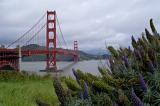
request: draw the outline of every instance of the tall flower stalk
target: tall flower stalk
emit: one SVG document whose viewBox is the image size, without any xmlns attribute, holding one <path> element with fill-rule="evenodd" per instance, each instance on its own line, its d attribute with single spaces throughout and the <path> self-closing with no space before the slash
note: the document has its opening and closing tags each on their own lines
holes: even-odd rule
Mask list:
<svg viewBox="0 0 160 106">
<path fill-rule="evenodd" d="M 59 101 L 60 101 L 60 106 L 66 106 L 67 101 L 68 103 L 67 98 L 70 98 L 68 97 L 67 97 L 66 93 L 61 84 L 60 80 L 56 77 L 55 76 L 53 83 L 55 90 L 56 93 Z"/>
<path fill-rule="evenodd" d="M 141 88 L 145 93 L 147 90 L 147 86 L 142 75 L 140 73 L 139 75 L 139 79 Z"/>
<path fill-rule="evenodd" d="M 133 105 L 134 106 L 144 106 L 143 102 L 141 101 L 139 97 L 137 97 L 137 95 L 135 93 L 133 88 L 132 87 L 131 93 L 131 97 Z"/>
<path fill-rule="evenodd" d="M 149 72 L 151 72 L 153 74 L 155 70 L 155 69 L 151 61 L 149 61 L 151 60 L 147 61 L 147 64 Z"/>
<path fill-rule="evenodd" d="M 89 91 L 88 85 L 85 81 L 84 84 L 84 88 L 83 97 L 84 99 L 88 99 L 89 93 L 88 89 Z"/>
<path fill-rule="evenodd" d="M 72 69 L 72 71 L 78 83 L 80 83 L 79 80 L 80 82 L 80 77 L 76 71 L 74 70 L 76 69 Z"/>
</svg>

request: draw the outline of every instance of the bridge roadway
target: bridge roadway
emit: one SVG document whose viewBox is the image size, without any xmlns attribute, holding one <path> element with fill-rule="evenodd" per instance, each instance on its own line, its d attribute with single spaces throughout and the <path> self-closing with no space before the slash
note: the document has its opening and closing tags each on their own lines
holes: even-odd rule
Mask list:
<svg viewBox="0 0 160 106">
<path fill-rule="evenodd" d="M 50 54 L 54 52 L 54 50 L 23 50 L 21 51 L 22 57 L 26 56 L 30 56 L 34 55 L 43 54 L 45 55 Z M 19 53 L 19 50 L 17 49 L 0 49 L 0 59 L 2 57 L 6 57 L 4 58 L 9 57 L 7 58 L 12 57 L 17 57 Z M 63 55 L 77 56 L 77 53 L 75 51 L 71 50 L 62 50 L 60 49 L 55 51 L 57 52 L 55 53 Z"/>
<path fill-rule="evenodd" d="M 0 69 L 13 69 L 18 71 L 19 67 L 19 49 L 0 49 Z M 45 55 L 54 53 L 54 50 L 23 50 L 22 49 L 21 54 L 22 59 L 23 57 L 27 57 L 29 56 L 43 54 Z M 63 50 L 60 49 L 56 50 L 57 55 L 58 54 L 71 56 L 76 57 L 77 55 L 77 53 L 73 50 Z"/>
</svg>

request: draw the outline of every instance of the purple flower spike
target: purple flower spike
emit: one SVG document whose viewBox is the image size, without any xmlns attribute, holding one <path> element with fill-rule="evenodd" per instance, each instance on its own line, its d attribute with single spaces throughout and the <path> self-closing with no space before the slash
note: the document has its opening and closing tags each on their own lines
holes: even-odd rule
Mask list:
<svg viewBox="0 0 160 106">
<path fill-rule="evenodd" d="M 115 102 L 113 102 L 112 106 L 117 106 L 119 105 Z"/>
<path fill-rule="evenodd" d="M 152 50 L 149 50 L 148 54 L 152 62 L 154 67 L 157 67 L 157 63 L 155 55 L 156 57 L 156 55 L 155 51 L 151 49 Z"/>
<path fill-rule="evenodd" d="M 128 59 L 126 56 L 123 56 L 123 60 L 124 62 L 126 67 L 129 68 L 130 66 Z"/>
<path fill-rule="evenodd" d="M 84 82 L 84 88 L 83 97 L 84 99 L 88 99 L 89 92 L 88 91 L 88 86 L 86 82 Z"/>
<path fill-rule="evenodd" d="M 139 96 L 138 98 L 136 94 L 135 93 L 133 87 L 131 93 L 131 97 L 133 104 L 133 106 L 144 106 L 143 103 L 139 98 Z"/>
<path fill-rule="evenodd" d="M 78 83 L 79 83 L 80 78 L 76 71 L 74 70 L 76 69 L 72 69 L 72 71 Z"/>
<path fill-rule="evenodd" d="M 139 51 L 138 50 L 134 50 L 134 53 L 137 60 L 141 60 L 141 56 Z"/>
<path fill-rule="evenodd" d="M 135 48 L 137 48 L 137 43 L 134 37 L 132 36 L 131 40 L 132 38 L 132 46 Z"/>
<path fill-rule="evenodd" d="M 131 54 L 132 51 L 130 46 L 128 46 L 128 50 Z"/>
<path fill-rule="evenodd" d="M 151 61 L 149 61 L 147 62 L 148 70 L 153 74 L 155 70 L 153 65 Z"/>
<path fill-rule="evenodd" d="M 132 38 L 131 38 L 133 43 L 137 44 L 135 43 L 137 43 L 134 37 L 133 36 L 132 34 Z"/>
<path fill-rule="evenodd" d="M 145 93 L 147 90 L 147 86 L 142 75 L 140 73 L 139 77 L 140 75 L 140 84 L 141 88 Z"/>
</svg>

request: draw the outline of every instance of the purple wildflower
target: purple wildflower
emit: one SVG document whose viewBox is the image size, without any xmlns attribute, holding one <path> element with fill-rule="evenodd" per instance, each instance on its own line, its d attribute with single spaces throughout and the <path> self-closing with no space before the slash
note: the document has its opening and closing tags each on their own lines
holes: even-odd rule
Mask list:
<svg viewBox="0 0 160 106">
<path fill-rule="evenodd" d="M 139 51 L 135 49 L 134 52 L 134 54 L 137 60 L 141 60 L 141 56 Z"/>
<path fill-rule="evenodd" d="M 151 61 L 149 61 L 151 60 L 147 61 L 148 70 L 153 74 L 154 72 L 154 67 Z"/>
<path fill-rule="evenodd" d="M 136 41 L 134 37 L 133 36 L 132 34 L 132 38 L 131 38 L 133 43 L 135 43 L 136 45 Z"/>
<path fill-rule="evenodd" d="M 145 55 L 145 51 L 143 47 L 141 46 L 139 46 L 139 51 L 142 57 Z"/>
<path fill-rule="evenodd" d="M 140 81 L 139 79 L 141 88 L 145 93 L 147 90 L 147 86 L 142 75 L 140 73 L 139 78 L 140 76 Z"/>
<path fill-rule="evenodd" d="M 152 62 L 154 67 L 157 67 L 157 63 L 155 55 L 156 55 L 155 51 L 151 49 L 152 50 L 149 50 L 148 54 Z"/>
<path fill-rule="evenodd" d="M 118 106 L 118 105 L 115 101 L 114 103 L 113 101 L 112 106 Z"/>
<path fill-rule="evenodd" d="M 79 83 L 80 78 L 76 71 L 74 70 L 76 69 L 72 69 L 72 71 L 78 83 Z"/>
<path fill-rule="evenodd" d="M 131 54 L 132 52 L 130 45 L 129 47 L 128 45 L 128 50 Z"/>
<path fill-rule="evenodd" d="M 145 28 L 145 30 L 146 36 L 149 42 L 151 43 L 152 41 L 152 36 L 150 32 Z"/>
<path fill-rule="evenodd" d="M 131 93 L 131 97 L 133 104 L 133 106 L 144 106 L 143 103 L 139 98 L 139 96 L 138 98 L 136 94 L 135 93 L 133 87 Z"/>
<path fill-rule="evenodd" d="M 128 59 L 126 56 L 123 56 L 123 60 L 124 62 L 126 67 L 129 68 L 130 66 Z"/>
<path fill-rule="evenodd" d="M 88 99 L 89 92 L 88 91 L 88 86 L 86 82 L 84 82 L 84 88 L 83 97 L 84 99 Z"/>
</svg>

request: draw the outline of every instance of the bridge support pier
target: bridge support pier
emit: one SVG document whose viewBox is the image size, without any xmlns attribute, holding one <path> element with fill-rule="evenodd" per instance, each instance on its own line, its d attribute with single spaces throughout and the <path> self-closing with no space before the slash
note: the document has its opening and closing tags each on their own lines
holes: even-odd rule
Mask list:
<svg viewBox="0 0 160 106">
<path fill-rule="evenodd" d="M 18 66 L 19 63 L 18 58 L 18 52 L 19 51 L 15 52 L 8 50 L 8 51 L 5 49 L 1 49 L 0 52 L 0 70 L 11 70 L 18 71 L 19 67 Z"/>
</svg>

